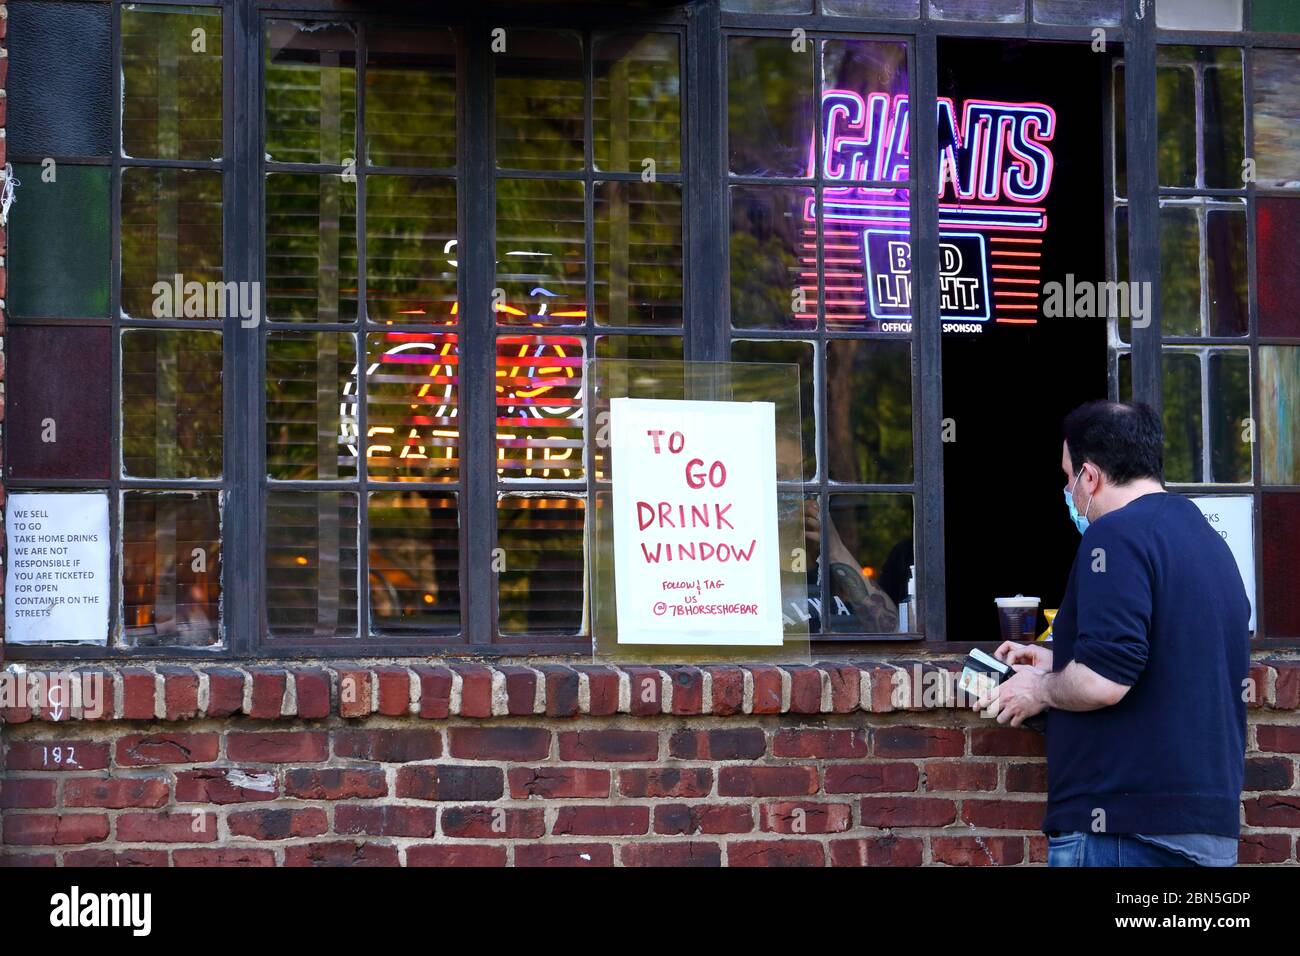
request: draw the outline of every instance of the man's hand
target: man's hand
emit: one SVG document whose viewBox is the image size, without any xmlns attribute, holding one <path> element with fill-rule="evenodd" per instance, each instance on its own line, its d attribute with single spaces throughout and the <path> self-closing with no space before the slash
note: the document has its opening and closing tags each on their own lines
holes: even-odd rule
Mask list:
<svg viewBox="0 0 1300 956">
<path fill-rule="evenodd" d="M 1013 665 L 1024 664 L 1050 671 L 1053 667 L 1053 653 L 1051 649 L 1037 644 L 1024 645 L 1009 641 L 1004 641 L 993 654 L 996 659 Z"/>
<path fill-rule="evenodd" d="M 982 712 L 982 716 L 996 718 L 999 723 L 1019 727 L 1023 721 L 1039 713 L 1047 708 L 1044 684 L 1051 672 L 1037 667 L 1019 664 L 1014 666 L 1015 674 L 992 689 L 975 703 L 975 709 Z"/>
</svg>

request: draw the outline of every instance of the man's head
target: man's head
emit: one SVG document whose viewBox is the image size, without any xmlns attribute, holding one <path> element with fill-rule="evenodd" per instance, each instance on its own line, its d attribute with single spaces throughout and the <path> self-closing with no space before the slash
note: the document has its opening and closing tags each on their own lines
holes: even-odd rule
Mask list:
<svg viewBox="0 0 1300 956">
<path fill-rule="evenodd" d="M 1080 512 L 1094 518 L 1126 503 L 1134 497 L 1155 490 L 1162 484 L 1163 462 L 1163 432 L 1160 419 L 1146 404 L 1093 401 L 1078 407 L 1065 418 L 1062 468 L 1066 476 L 1066 487 Z"/>
</svg>

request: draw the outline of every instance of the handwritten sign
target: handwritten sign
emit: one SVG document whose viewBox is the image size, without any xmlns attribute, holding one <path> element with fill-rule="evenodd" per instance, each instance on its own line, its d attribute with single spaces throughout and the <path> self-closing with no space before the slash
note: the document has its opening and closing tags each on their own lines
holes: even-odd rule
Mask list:
<svg viewBox="0 0 1300 956">
<path fill-rule="evenodd" d="M 783 640 L 777 514 L 774 404 L 617 398 L 611 401 L 611 437 L 618 644 L 780 646 Z"/>
<path fill-rule="evenodd" d="M 1199 496 L 1191 499 L 1202 512 L 1213 529 L 1220 534 L 1228 545 L 1237 564 L 1251 607 L 1249 630 L 1254 631 L 1256 627 L 1255 593 L 1256 589 L 1255 572 L 1253 518 L 1253 501 L 1250 496 Z"/>
<path fill-rule="evenodd" d="M 60 642 L 106 643 L 109 611 L 109 547 L 107 495 L 96 493 L 22 493 L 10 495 L 5 516 L 10 555 L 6 578 L 5 622 L 7 642 L 28 644 Z"/>
</svg>

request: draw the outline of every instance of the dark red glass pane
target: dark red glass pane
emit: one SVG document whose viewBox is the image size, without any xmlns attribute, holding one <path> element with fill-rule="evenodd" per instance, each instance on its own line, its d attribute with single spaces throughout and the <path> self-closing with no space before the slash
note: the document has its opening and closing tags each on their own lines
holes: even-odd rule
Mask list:
<svg viewBox="0 0 1300 956">
<path fill-rule="evenodd" d="M 1295 269 L 1294 252 L 1300 245 L 1300 198 L 1264 197 L 1257 200 L 1257 297 L 1260 335 L 1300 337 L 1300 311 L 1295 307 L 1300 298 L 1300 270 Z"/>
<path fill-rule="evenodd" d="M 104 328 L 64 327 L 12 327 L 7 338 L 7 475 L 18 478 L 108 479 L 110 464 L 110 329 Z"/>
<path fill-rule="evenodd" d="M 1295 586 L 1300 577 L 1300 493 L 1266 493 L 1262 497 L 1261 529 L 1263 537 L 1263 587 L 1262 618 L 1263 634 L 1268 637 L 1300 637 L 1300 590 Z"/>
</svg>

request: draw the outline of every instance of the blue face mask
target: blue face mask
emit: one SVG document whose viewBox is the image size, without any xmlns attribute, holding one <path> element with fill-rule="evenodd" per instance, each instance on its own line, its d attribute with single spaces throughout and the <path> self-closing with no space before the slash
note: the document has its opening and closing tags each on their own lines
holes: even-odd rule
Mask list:
<svg viewBox="0 0 1300 956">
<path fill-rule="evenodd" d="M 1082 473 L 1082 469 L 1071 487 L 1063 492 L 1068 508 L 1070 517 L 1080 534 L 1084 533 L 1090 524 L 1087 514 L 1093 497 L 1090 495 L 1084 514 L 1079 513 L 1073 499 L 1073 489 Z"/>
</svg>

